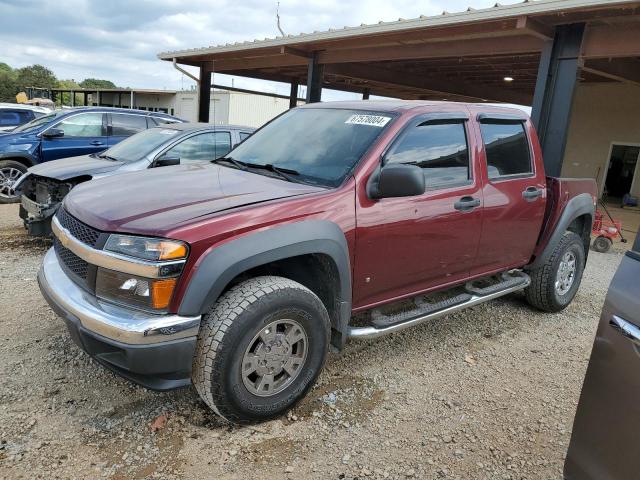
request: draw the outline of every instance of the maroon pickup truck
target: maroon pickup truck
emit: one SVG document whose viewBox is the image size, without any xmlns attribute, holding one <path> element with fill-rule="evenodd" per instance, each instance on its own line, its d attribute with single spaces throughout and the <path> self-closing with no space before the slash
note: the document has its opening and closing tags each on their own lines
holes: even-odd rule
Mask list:
<svg viewBox="0 0 640 480">
<path fill-rule="evenodd" d="M 597 188 L 593 181 L 545 177 L 539 143 L 529 118 L 519 110 L 470 104 L 393 101 L 364 101 L 315 104 L 293 109 L 273 120 L 228 154 L 205 165 L 186 165 L 156 172 L 132 173 L 91 181 L 74 188 L 53 219 L 54 247 L 47 253 L 38 277 L 42 292 L 54 310 L 65 319 L 74 341 L 97 361 L 125 377 L 155 390 L 169 389 L 193 383 L 202 398 L 217 414 L 233 422 L 257 421 L 279 415 L 305 395 L 321 371 L 330 345 L 340 350 L 348 339 L 370 339 L 523 289 L 532 306 L 551 313 L 567 307 L 577 291 L 586 262 Z"/>
</svg>

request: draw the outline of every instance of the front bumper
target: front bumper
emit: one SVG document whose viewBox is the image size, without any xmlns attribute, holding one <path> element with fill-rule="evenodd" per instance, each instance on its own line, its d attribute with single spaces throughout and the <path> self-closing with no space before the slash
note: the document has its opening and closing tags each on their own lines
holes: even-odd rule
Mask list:
<svg viewBox="0 0 640 480">
<path fill-rule="evenodd" d="M 38 276 L 38 282 L 43 295 L 55 312 L 64 319 L 75 343 L 102 364 L 126 378 L 152 389 L 165 390 L 189 385 L 192 359 L 201 317 L 186 317 L 175 315 L 154 315 L 103 302 L 74 283 L 62 269 L 53 248 L 46 254 Z"/>
<path fill-rule="evenodd" d="M 51 219 L 58 207 L 60 203 L 42 205 L 36 202 L 22 194 L 19 216 L 23 219 L 24 225 L 30 235 L 35 236 L 47 236 L 51 234 Z"/>
</svg>

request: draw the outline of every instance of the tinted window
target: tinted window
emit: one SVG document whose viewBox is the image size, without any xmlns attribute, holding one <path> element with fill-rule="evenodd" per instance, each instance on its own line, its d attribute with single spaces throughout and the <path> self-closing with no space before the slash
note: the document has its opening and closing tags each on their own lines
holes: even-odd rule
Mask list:
<svg viewBox="0 0 640 480">
<path fill-rule="evenodd" d="M 229 132 L 209 132 L 190 137 L 170 149 L 165 154 L 169 156 L 175 156 L 179 157 L 182 163 L 198 161 L 210 161 L 226 154 L 231 148 L 231 138 Z"/>
<path fill-rule="evenodd" d="M 147 128 L 146 117 L 139 115 L 117 114 L 111 114 L 112 128 L 112 136 L 129 136 L 139 132 Z"/>
<path fill-rule="evenodd" d="M 465 183 L 470 179 L 469 157 L 464 124 L 456 121 L 456 123 L 430 123 L 421 125 L 409 130 L 391 150 L 386 159 L 386 163 L 400 163 L 417 165 L 424 169 L 426 186 L 431 187 L 444 186 Z"/>
<path fill-rule="evenodd" d="M 388 126 L 393 118 L 393 114 L 368 111 L 362 111 L 331 108 L 310 108 L 291 109 L 257 131 L 236 147 L 232 153 L 233 158 L 244 163 L 274 166 L 299 172 L 293 178 L 305 182 L 334 187 L 340 185 L 367 150 Z"/>
<path fill-rule="evenodd" d="M 85 113 L 83 114 L 73 115 L 64 119 L 54 127 L 64 131 L 65 136 L 76 137 L 94 137 L 103 135 L 103 113 Z"/>
<path fill-rule="evenodd" d="M 532 173 L 532 167 L 528 143 L 523 123 L 496 123 L 482 122 L 481 130 L 486 153 L 489 178 L 494 179 L 507 176 L 528 174 Z"/>
<path fill-rule="evenodd" d="M 239 132 L 240 141 L 243 141 L 251 135 L 251 133 L 243 132 Z"/>
<path fill-rule="evenodd" d="M 0 126 L 5 127 L 16 126 L 21 125 L 29 121 L 34 117 L 31 111 L 24 110 L 26 111 L 18 110 L 0 110 Z"/>
<path fill-rule="evenodd" d="M 152 128 L 130 137 L 123 140 L 103 153 L 104 155 L 114 158 L 119 161 L 127 162 L 131 162 L 139 160 L 148 155 L 155 149 L 171 141 L 179 132 L 175 130 L 167 128 Z"/>
</svg>

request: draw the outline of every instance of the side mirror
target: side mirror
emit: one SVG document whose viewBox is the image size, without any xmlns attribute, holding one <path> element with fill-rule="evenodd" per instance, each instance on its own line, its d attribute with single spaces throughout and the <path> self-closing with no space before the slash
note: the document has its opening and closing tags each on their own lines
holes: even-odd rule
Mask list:
<svg viewBox="0 0 640 480">
<path fill-rule="evenodd" d="M 153 166 L 156 167 L 179 165 L 180 163 L 180 157 L 176 156 L 166 155 L 164 155 L 155 160 Z"/>
<path fill-rule="evenodd" d="M 50 139 L 53 138 L 59 138 L 64 136 L 64 131 L 60 129 L 56 128 L 50 128 L 50 129 L 43 133 L 43 137 Z"/>
<path fill-rule="evenodd" d="M 415 196 L 424 194 L 426 189 L 423 169 L 415 165 L 399 164 L 391 164 L 381 168 L 377 180 L 371 185 L 370 192 L 371 198 L 385 198 Z"/>
</svg>

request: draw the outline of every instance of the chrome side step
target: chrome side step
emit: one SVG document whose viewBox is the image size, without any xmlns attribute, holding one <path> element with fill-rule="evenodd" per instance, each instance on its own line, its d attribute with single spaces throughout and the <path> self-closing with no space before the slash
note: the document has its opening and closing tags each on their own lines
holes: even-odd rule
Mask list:
<svg viewBox="0 0 640 480">
<path fill-rule="evenodd" d="M 436 311 L 427 311 L 398 323 L 393 324 L 385 327 L 379 326 L 348 327 L 348 338 L 356 340 L 366 340 L 397 332 L 424 322 L 444 316 L 454 312 L 480 304 L 500 297 L 525 288 L 532 282 L 526 273 L 520 271 L 510 272 L 512 281 L 504 282 L 507 284 L 505 288 L 498 290 L 494 290 L 489 293 L 483 295 L 475 293 L 471 294 L 466 301 L 447 306 Z"/>
</svg>

